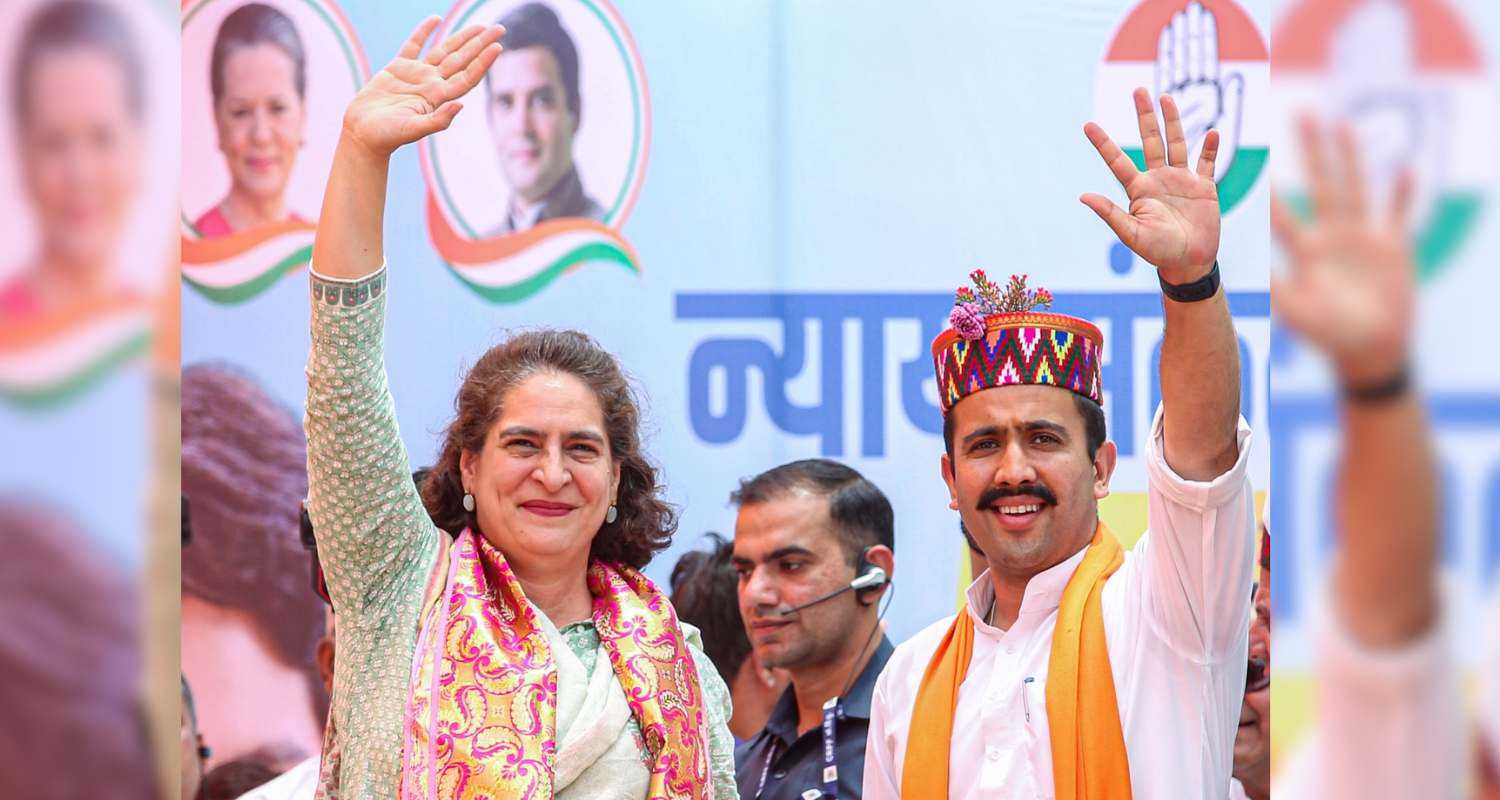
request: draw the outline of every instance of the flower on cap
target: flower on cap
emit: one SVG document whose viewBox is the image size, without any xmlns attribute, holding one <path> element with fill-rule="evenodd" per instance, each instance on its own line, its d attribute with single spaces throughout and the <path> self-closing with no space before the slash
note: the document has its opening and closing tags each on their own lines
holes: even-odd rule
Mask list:
<svg viewBox="0 0 1500 800">
<path fill-rule="evenodd" d="M 1029 275 L 1023 274 L 1018 276 L 1012 275 L 1001 297 L 997 310 L 1003 312 L 1025 312 L 1030 311 L 1039 306 L 1050 307 L 1053 298 L 1050 292 L 1044 288 L 1040 288 L 1033 290 L 1028 289 L 1026 285 Z"/>
<path fill-rule="evenodd" d="M 964 339 L 972 341 L 982 338 L 985 334 L 984 311 L 978 304 L 961 302 L 956 304 L 950 313 L 949 320 L 952 326 Z"/>
<path fill-rule="evenodd" d="M 992 313 L 998 311 L 1002 301 L 999 288 L 990 280 L 982 269 L 975 269 L 970 273 L 970 277 L 982 302 L 981 306 L 987 311 Z"/>
<path fill-rule="evenodd" d="M 991 314 L 1024 313 L 1039 307 L 1051 307 L 1054 297 L 1046 288 L 1028 289 L 1026 285 L 1029 275 L 1012 275 L 1003 289 L 989 279 L 983 269 L 975 269 L 969 274 L 974 287 L 960 286 L 955 293 L 955 306 L 950 313 L 949 322 L 964 339 L 973 340 L 983 337 L 985 330 L 985 317 Z"/>
</svg>

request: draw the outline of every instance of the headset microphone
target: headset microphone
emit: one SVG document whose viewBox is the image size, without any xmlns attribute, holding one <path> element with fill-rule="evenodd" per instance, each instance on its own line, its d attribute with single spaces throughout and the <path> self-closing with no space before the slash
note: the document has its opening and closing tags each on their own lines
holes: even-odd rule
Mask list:
<svg viewBox="0 0 1500 800">
<path fill-rule="evenodd" d="M 888 581 L 887 573 L 880 567 L 871 566 L 870 568 L 847 585 L 804 604 L 778 612 L 780 616 L 788 616 L 831 599 L 849 591 L 860 591 L 885 585 Z"/>
<path fill-rule="evenodd" d="M 883 585 L 887 582 L 887 574 L 881 567 L 873 567 L 858 577 L 849 584 L 849 588 L 856 591 L 877 587 Z"/>
</svg>

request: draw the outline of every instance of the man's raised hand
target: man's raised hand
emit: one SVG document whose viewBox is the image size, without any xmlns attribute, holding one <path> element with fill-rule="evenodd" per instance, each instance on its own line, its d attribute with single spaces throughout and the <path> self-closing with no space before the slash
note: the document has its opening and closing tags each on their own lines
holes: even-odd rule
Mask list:
<svg viewBox="0 0 1500 800">
<path fill-rule="evenodd" d="M 505 34 L 502 26 L 471 26 L 455 33 L 429 50 L 425 57 L 421 55 L 423 46 L 441 21 L 435 15 L 420 23 L 389 64 L 370 79 L 349 104 L 344 117 L 344 128 L 349 137 L 372 154 L 385 157 L 401 146 L 447 128 L 462 107 L 460 98 L 478 85 L 501 51 L 498 41 Z"/>
<path fill-rule="evenodd" d="M 1086 193 L 1079 199 L 1104 220 L 1126 246 L 1157 268 L 1163 280 L 1176 284 L 1192 282 L 1207 273 L 1216 259 L 1219 242 L 1220 210 L 1213 174 L 1220 136 L 1216 130 L 1208 131 L 1195 169 L 1187 166 L 1188 146 L 1175 102 L 1167 95 L 1160 97 L 1165 138 L 1159 130 L 1149 93 L 1140 87 L 1133 94 L 1147 170 L 1141 172 L 1117 144 L 1095 122 L 1086 124 L 1083 131 L 1126 192 L 1129 202 L 1128 213 L 1101 194 Z"/>
</svg>

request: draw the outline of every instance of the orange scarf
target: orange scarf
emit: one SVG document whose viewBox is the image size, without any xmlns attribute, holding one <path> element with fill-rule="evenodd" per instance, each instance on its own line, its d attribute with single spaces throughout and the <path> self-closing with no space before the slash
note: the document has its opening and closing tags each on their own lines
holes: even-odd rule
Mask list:
<svg viewBox="0 0 1500 800">
<path fill-rule="evenodd" d="M 1056 800 L 1129 800 L 1131 794 L 1128 763 L 1107 649 L 1100 598 L 1105 580 L 1123 564 L 1123 549 L 1101 521 L 1083 558 L 1064 590 L 1053 638 L 1046 689 L 1046 703 L 1050 732 Z M 916 697 L 904 761 L 902 796 L 948 798 L 950 756 L 955 706 L 973 654 L 974 624 L 968 612 L 960 612 L 940 643 L 926 669 Z"/>
<path fill-rule="evenodd" d="M 413 800 L 456 800 L 490 798 L 551 799 L 558 744 L 556 733 L 557 667 L 541 623 L 501 552 L 471 530 L 465 530 L 453 545 L 443 602 L 434 606 L 420 636 L 407 712 L 401 797 Z M 707 719 L 696 668 L 669 601 L 651 581 L 629 567 L 591 561 L 586 580 L 594 599 L 593 622 L 647 745 L 651 771 L 647 800 L 705 800 L 712 796 Z M 494 581 L 486 574 L 485 562 L 493 569 Z"/>
</svg>

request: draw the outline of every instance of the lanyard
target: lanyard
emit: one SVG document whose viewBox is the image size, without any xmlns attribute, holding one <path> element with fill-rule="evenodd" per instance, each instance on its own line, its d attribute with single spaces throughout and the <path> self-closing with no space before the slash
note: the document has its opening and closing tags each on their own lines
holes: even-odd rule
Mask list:
<svg viewBox="0 0 1500 800">
<path fill-rule="evenodd" d="M 760 800 L 762 795 L 771 765 L 778 753 L 779 747 L 779 740 L 773 737 L 768 748 L 762 771 L 761 771 L 755 795 L 756 800 Z"/>
<path fill-rule="evenodd" d="M 840 699 L 836 697 L 828 700 L 823 706 L 822 725 L 823 763 L 822 778 L 823 788 L 821 796 L 809 790 L 803 796 L 812 795 L 821 799 L 837 800 L 838 776 L 837 759 L 837 719 L 843 715 Z M 761 798 L 772 764 L 779 753 L 779 740 L 772 739 L 760 775 L 755 794 L 756 800 Z"/>
<path fill-rule="evenodd" d="M 823 785 L 823 796 L 829 800 L 837 800 L 838 770 L 836 762 L 836 739 L 837 718 L 843 714 L 839 697 L 834 697 L 825 702 L 823 706 L 822 729 L 824 764 L 822 773 Z"/>
</svg>

